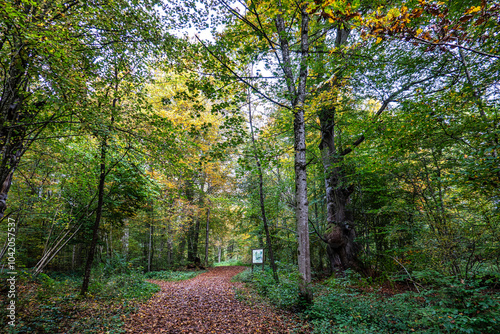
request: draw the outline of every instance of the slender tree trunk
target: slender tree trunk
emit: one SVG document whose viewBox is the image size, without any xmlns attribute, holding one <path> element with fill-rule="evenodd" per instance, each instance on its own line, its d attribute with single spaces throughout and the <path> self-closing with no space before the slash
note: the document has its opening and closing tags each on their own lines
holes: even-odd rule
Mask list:
<svg viewBox="0 0 500 334">
<path fill-rule="evenodd" d="M 254 157 L 257 167 L 258 174 L 259 178 L 259 198 L 260 202 L 261 214 L 266 236 L 266 242 L 269 255 L 270 262 L 273 273 L 274 280 L 279 284 L 279 279 L 277 274 L 277 270 L 274 258 L 274 255 L 269 230 L 267 219 L 264 196 L 263 183 L 263 173 L 260 159 L 258 154 L 253 125 L 252 110 L 251 105 L 252 107 L 251 94 L 249 89 L 248 94 L 248 116 L 251 135 L 252 144 L 254 153 Z"/>
<path fill-rule="evenodd" d="M 112 225 L 110 225 L 109 240 L 109 249 L 110 255 L 112 258 L 113 254 L 113 244 L 112 229 Z"/>
<path fill-rule="evenodd" d="M 114 97 L 111 108 L 112 113 L 108 130 L 108 133 L 102 135 L 101 145 L 100 168 L 100 173 L 98 189 L 98 202 L 96 210 L 96 215 L 93 228 L 91 243 L 84 272 L 84 276 L 80 293 L 80 295 L 85 296 L 88 290 L 92 266 L 94 259 L 98 239 L 98 235 L 104 202 L 104 189 L 106 176 L 107 174 L 106 167 L 107 149 L 109 133 L 111 132 L 114 121 L 114 115 L 117 105 L 118 99 Z M 118 84 L 119 86 L 117 69 L 116 66 L 114 74 L 116 80 L 114 88 L 115 94 L 118 90 Z"/>
<path fill-rule="evenodd" d="M 206 227 L 205 246 L 205 267 L 208 267 L 208 260 L 209 246 L 209 242 L 210 220 L 210 208 L 207 208 L 207 214 Z"/>
<path fill-rule="evenodd" d="M 53 245 L 51 246 L 34 267 L 33 271 L 34 277 L 41 273 L 45 266 L 57 255 L 76 234 L 79 230 L 83 224 L 79 224 L 78 226 L 74 226 L 70 229 L 69 229 L 63 234 L 62 234 L 55 240 Z"/>
<path fill-rule="evenodd" d="M 307 182 L 306 167 L 306 162 L 304 120 L 304 112 L 302 108 L 301 111 L 297 111 L 295 117 L 295 146 L 296 154 L 295 158 L 296 206 L 297 227 L 298 237 L 298 261 L 299 271 L 303 277 L 303 282 L 301 287 L 301 291 L 306 300 L 312 301 L 311 293 L 307 286 L 311 281 L 311 269 L 310 258 L 309 239 L 308 216 Z"/>
<path fill-rule="evenodd" d="M 100 175 L 98 189 L 98 202 L 96 211 L 96 215 L 93 228 L 93 232 L 85 269 L 83 282 L 80 293 L 82 295 L 86 295 L 88 289 L 90 278 L 91 270 L 95 254 L 98 238 L 98 232 L 101 218 L 102 214 L 104 195 L 104 189 L 106 174 L 106 158 L 107 144 L 106 139 L 103 139 L 101 143 L 101 152 Z"/>
<path fill-rule="evenodd" d="M 128 258 L 129 246 L 129 229 L 130 228 L 126 227 L 124 229 L 124 234 L 122 238 L 122 245 L 123 251 L 126 257 L 127 258 Z"/>
<path fill-rule="evenodd" d="M 173 252 L 172 247 L 172 241 L 171 232 L 172 234 L 170 223 L 170 218 L 167 218 L 167 224 L 166 228 L 167 232 L 167 239 L 166 243 L 167 253 L 167 267 L 171 267 L 172 263 Z"/>
<path fill-rule="evenodd" d="M 72 261 L 71 268 L 73 272 L 75 270 L 75 266 L 76 252 L 76 245 L 77 244 L 73 245 L 72 252 Z"/>
<path fill-rule="evenodd" d="M 200 225 L 200 221 L 199 217 L 195 214 L 194 209 L 190 209 L 190 213 L 191 219 L 189 227 L 187 233 L 187 261 L 195 263 L 199 261 L 198 253 L 199 233 Z M 186 199 L 192 204 L 193 203 L 195 198 L 193 180 L 187 180 L 185 186 Z"/>
<path fill-rule="evenodd" d="M 153 230 L 154 228 L 152 223 L 150 224 L 149 225 L 149 233 L 148 250 L 147 269 L 148 273 L 149 272 L 151 271 L 152 263 L 152 252 L 153 234 Z"/>
<path fill-rule="evenodd" d="M 187 236 L 183 237 L 181 237 L 181 239 L 178 245 L 176 255 L 176 261 L 174 262 L 181 263 L 183 260 L 184 262 L 184 255 L 185 251 L 186 243 Z"/>
<path fill-rule="evenodd" d="M 219 243 L 218 248 L 218 263 L 222 262 L 221 261 L 222 249 L 222 247 Z"/>
</svg>

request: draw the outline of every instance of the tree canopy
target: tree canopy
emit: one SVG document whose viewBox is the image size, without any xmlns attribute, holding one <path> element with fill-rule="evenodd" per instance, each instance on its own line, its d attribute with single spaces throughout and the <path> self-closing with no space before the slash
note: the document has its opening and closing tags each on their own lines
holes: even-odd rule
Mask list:
<svg viewBox="0 0 500 334">
<path fill-rule="evenodd" d="M 251 262 L 251 249 L 263 248 L 278 285 L 278 268 L 291 265 L 300 277 L 300 295 L 306 305 L 314 300 L 310 283 L 319 277 L 344 277 L 353 271 L 364 277 L 415 277 L 428 270 L 461 279 L 498 274 L 500 255 L 500 90 L 500 3 L 488 0 L 448 1 L 400 0 L 250 1 L 132 0 L 72 1 L 6 0 L 0 6 L 0 211 L 1 263 L 8 266 L 9 235 L 15 231 L 17 268 L 25 268 L 36 275 L 50 271 L 74 271 L 84 278 L 80 294 L 87 295 L 93 267 L 117 258 L 147 272 L 180 268 L 204 268 L 227 260 Z"/>
</svg>

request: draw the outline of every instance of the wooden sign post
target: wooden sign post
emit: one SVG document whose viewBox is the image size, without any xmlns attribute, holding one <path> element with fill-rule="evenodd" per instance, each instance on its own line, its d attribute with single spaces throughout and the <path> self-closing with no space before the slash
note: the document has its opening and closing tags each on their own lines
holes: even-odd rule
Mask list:
<svg viewBox="0 0 500 334">
<path fill-rule="evenodd" d="M 264 260 L 265 262 L 264 254 L 264 249 L 252 249 L 252 273 L 253 271 L 254 264 L 262 264 L 262 270 L 264 270 Z"/>
</svg>

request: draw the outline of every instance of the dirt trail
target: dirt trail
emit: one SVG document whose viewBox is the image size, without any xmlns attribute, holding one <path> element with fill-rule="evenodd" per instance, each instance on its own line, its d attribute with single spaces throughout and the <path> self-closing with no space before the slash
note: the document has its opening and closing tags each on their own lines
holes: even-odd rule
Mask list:
<svg viewBox="0 0 500 334">
<path fill-rule="evenodd" d="M 176 282 L 150 281 L 161 286 L 161 291 L 146 303 L 141 306 L 139 312 L 129 317 L 125 324 L 126 333 L 215 333 L 219 334 L 282 333 L 292 333 L 292 330 L 288 328 L 282 316 L 265 306 L 250 306 L 235 299 L 234 287 L 243 287 L 240 283 L 229 282 L 231 278 L 238 273 L 246 269 L 245 267 L 216 267 L 190 280 Z"/>
</svg>

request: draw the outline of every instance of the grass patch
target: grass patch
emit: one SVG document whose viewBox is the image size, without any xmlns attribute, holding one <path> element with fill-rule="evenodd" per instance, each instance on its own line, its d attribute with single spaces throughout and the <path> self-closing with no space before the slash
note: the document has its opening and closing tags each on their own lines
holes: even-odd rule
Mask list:
<svg viewBox="0 0 500 334">
<path fill-rule="evenodd" d="M 221 266 L 249 266 L 252 264 L 245 263 L 239 260 L 231 259 L 232 260 L 222 261 L 224 262 L 214 263 L 215 268 L 216 267 Z"/>
<path fill-rule="evenodd" d="M 145 274 L 144 275 L 145 278 L 149 279 L 153 279 L 171 281 L 180 281 L 189 279 L 193 278 L 202 273 L 206 272 L 206 270 L 200 270 L 198 271 L 165 271 L 149 272 Z"/>
</svg>

